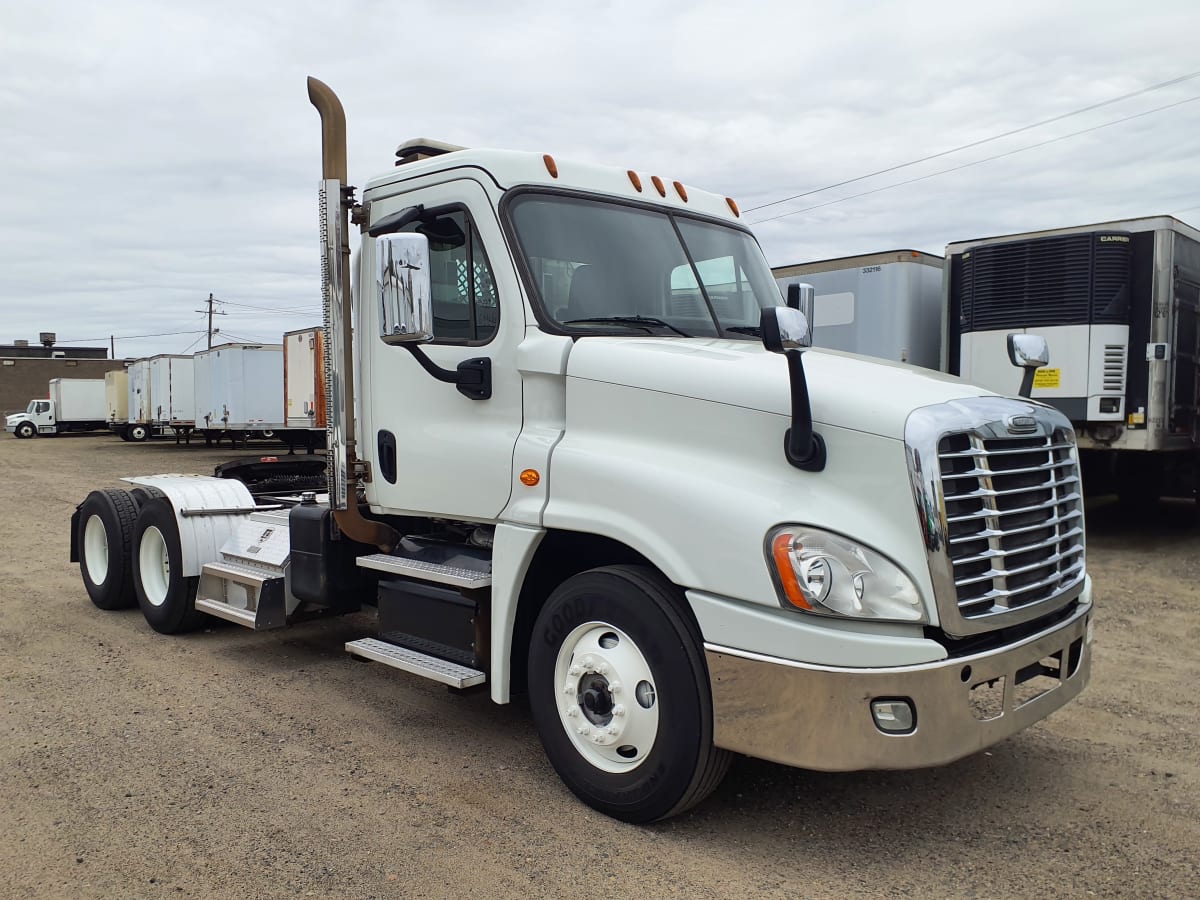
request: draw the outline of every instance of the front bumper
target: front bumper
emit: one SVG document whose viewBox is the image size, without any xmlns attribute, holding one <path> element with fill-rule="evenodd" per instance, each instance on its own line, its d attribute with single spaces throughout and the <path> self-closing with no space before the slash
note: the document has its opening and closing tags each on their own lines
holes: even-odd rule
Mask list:
<svg viewBox="0 0 1200 900">
<path fill-rule="evenodd" d="M 1066 621 L 997 650 L 927 664 L 883 669 L 859 669 L 816 666 L 705 644 L 714 708 L 714 744 L 723 748 L 796 767 L 828 771 L 917 768 L 944 764 L 972 754 L 1037 722 L 1079 694 L 1091 675 L 1091 602 L 1081 602 Z M 908 699 L 915 711 L 915 727 L 907 734 L 886 734 L 875 724 L 870 703 L 877 699 Z"/>
</svg>

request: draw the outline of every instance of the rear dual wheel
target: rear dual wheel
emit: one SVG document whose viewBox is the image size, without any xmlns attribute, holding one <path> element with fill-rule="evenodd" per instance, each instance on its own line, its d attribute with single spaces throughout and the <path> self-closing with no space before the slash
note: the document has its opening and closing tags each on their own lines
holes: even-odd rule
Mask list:
<svg viewBox="0 0 1200 900">
<path fill-rule="evenodd" d="M 137 602 L 133 586 L 131 560 L 132 537 L 137 515 L 137 503 L 127 491 L 114 489 L 91 491 L 79 509 L 76 539 L 81 573 L 85 586 L 94 605 L 101 609 L 112 610 L 131 607 Z"/>
<path fill-rule="evenodd" d="M 141 507 L 133 531 L 133 583 L 138 603 L 147 621 L 155 631 L 165 634 L 174 634 L 194 629 L 202 625 L 207 617 L 194 608 L 198 577 L 184 577 L 180 536 L 175 514 L 169 500 L 159 494 L 147 498 Z"/>
</svg>

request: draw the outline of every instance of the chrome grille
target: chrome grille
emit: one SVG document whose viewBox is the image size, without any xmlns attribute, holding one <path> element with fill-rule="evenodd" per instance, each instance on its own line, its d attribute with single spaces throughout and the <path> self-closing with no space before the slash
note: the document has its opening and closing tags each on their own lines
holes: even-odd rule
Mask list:
<svg viewBox="0 0 1200 900">
<path fill-rule="evenodd" d="M 1068 419 L 1055 409 L 1017 398 L 985 396 L 955 400 L 914 410 L 905 424 L 905 441 L 916 512 L 927 557 L 940 628 L 950 637 L 965 637 L 1028 622 L 1057 612 L 1075 600 L 1085 588 L 1084 512 L 1074 433 Z"/>
<path fill-rule="evenodd" d="M 957 608 L 964 619 L 990 616 L 1051 601 L 1082 578 L 1084 570 L 1084 535 L 1081 491 L 1071 432 L 1058 428 L 1048 435 L 996 438 L 968 431 L 942 437 L 937 448 L 945 510 L 946 546 L 952 567 Z"/>
</svg>

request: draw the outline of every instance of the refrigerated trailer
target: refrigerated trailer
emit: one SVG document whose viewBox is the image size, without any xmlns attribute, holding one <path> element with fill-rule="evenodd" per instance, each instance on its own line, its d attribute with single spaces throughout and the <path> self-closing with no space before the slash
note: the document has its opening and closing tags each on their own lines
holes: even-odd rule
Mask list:
<svg viewBox="0 0 1200 900">
<path fill-rule="evenodd" d="M 813 307 L 813 345 L 936 369 L 941 366 L 942 282 L 943 257 L 914 250 L 903 249 L 776 267 L 771 271 L 784 292 L 791 284 L 810 283 L 816 291 Z"/>
<path fill-rule="evenodd" d="M 126 424 L 128 416 L 128 372 L 124 370 L 115 370 L 105 373 L 104 381 L 105 387 L 106 420 L 110 429 L 115 425 L 122 426 Z"/>
<path fill-rule="evenodd" d="M 163 354 L 149 358 L 149 377 L 152 411 L 152 423 L 157 432 L 169 428 L 176 433 L 186 435 L 195 425 L 194 361 L 191 355 Z"/>
<path fill-rule="evenodd" d="M 947 369 L 967 380 L 1002 393 L 1016 390 L 1018 376 L 1002 364 L 1007 334 L 1033 330 L 1047 338 L 1052 349 L 1051 365 L 1036 375 L 1032 398 L 1062 411 L 1075 425 L 1091 491 L 1117 490 L 1127 502 L 1145 506 L 1160 494 L 1195 495 L 1200 418 L 1198 414 L 1198 360 L 1200 356 L 1200 232 L 1171 216 L 1155 216 L 955 242 L 946 248 Z"/>
<path fill-rule="evenodd" d="M 325 430 L 327 426 L 326 386 L 326 360 L 323 328 L 312 327 L 288 332 L 283 335 L 284 361 L 285 429 L 280 436 L 290 447 L 305 446 L 310 450 L 325 444 Z"/>
</svg>

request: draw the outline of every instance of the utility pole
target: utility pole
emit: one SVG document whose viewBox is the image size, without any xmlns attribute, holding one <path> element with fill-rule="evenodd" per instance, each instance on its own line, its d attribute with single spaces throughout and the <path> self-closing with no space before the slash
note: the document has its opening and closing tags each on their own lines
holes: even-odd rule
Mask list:
<svg viewBox="0 0 1200 900">
<path fill-rule="evenodd" d="M 214 312 L 214 304 L 220 301 L 216 301 L 212 293 L 210 292 L 207 303 L 207 310 L 196 310 L 202 313 L 207 312 L 208 319 L 207 336 L 207 349 L 212 350 L 213 327 L 212 322 L 214 314 L 219 315 L 226 315 L 227 313 L 218 310 Z"/>
</svg>

